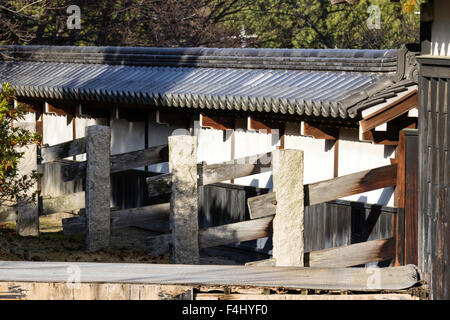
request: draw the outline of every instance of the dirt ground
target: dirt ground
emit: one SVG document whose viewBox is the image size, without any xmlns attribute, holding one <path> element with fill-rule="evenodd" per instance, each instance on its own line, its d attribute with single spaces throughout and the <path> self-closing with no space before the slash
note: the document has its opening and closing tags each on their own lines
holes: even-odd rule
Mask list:
<svg viewBox="0 0 450 320">
<path fill-rule="evenodd" d="M 154 257 L 149 257 L 146 253 L 144 249 L 110 249 L 92 253 L 85 249 L 85 235 L 76 235 L 68 236 L 63 234 L 62 229 L 61 220 L 47 217 L 40 217 L 40 233 L 39 237 L 19 237 L 16 233 L 16 227 L 15 223 L 0 223 L 0 260 L 9 261 L 53 261 L 76 262 L 94 262 L 137 263 L 153 263 L 164 264 L 169 263 L 169 255 Z M 220 257 L 208 256 L 201 256 L 200 264 L 218 264 L 222 265 L 239 264 L 230 259 Z"/>
</svg>

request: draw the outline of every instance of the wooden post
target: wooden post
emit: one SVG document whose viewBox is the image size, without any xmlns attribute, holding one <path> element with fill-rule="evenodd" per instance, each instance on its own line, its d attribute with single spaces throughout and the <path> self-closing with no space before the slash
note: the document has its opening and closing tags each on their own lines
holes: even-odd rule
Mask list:
<svg viewBox="0 0 450 320">
<path fill-rule="evenodd" d="M 399 144 L 397 150 L 398 169 L 397 170 L 396 199 L 396 205 L 399 209 L 399 214 L 396 215 L 396 223 L 399 231 L 403 231 L 403 235 L 399 232 L 396 237 L 397 239 L 395 265 L 410 264 L 418 265 L 418 183 L 419 167 L 418 130 L 412 129 L 403 129 L 399 135 Z"/>
<path fill-rule="evenodd" d="M 85 201 L 87 224 L 87 234 L 86 239 L 87 249 L 92 252 L 107 248 L 110 242 L 110 135 L 110 128 L 106 126 L 95 125 L 86 128 L 86 152 L 87 156 Z"/>
<path fill-rule="evenodd" d="M 37 203 L 30 202 L 32 201 L 28 199 L 18 203 L 17 233 L 21 236 L 39 236 L 39 212 Z M 19 152 L 24 152 L 24 156 L 20 160 L 18 164 L 18 171 L 20 175 L 25 175 L 30 176 L 33 170 L 37 170 L 37 147 L 34 143 L 27 146 L 20 148 Z M 28 130 L 29 132 L 34 133 L 36 129 L 36 124 L 33 122 L 20 122 L 15 125 Z M 27 192 L 27 196 L 31 196 L 37 189 L 37 185 L 33 185 Z"/>
<path fill-rule="evenodd" d="M 171 200 L 170 205 L 171 251 L 170 262 L 177 264 L 199 264 L 199 258 L 198 217 L 198 194 L 197 171 L 197 140 L 195 136 L 177 135 L 168 138 L 169 146 L 169 168 L 172 174 Z"/>
<path fill-rule="evenodd" d="M 303 151 L 299 150 L 277 150 L 273 152 L 272 164 L 273 162 L 273 177 L 274 191 L 276 195 L 276 214 L 273 223 L 273 258 L 275 258 L 277 266 L 304 266 L 304 241 L 303 237 L 304 219 L 304 206 L 303 173 L 304 168 L 303 157 Z"/>
</svg>

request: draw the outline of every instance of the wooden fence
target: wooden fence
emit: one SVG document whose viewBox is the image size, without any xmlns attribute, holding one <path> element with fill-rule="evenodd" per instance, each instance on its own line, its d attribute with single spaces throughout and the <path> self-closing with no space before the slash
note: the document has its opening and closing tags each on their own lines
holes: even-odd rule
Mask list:
<svg viewBox="0 0 450 320">
<path fill-rule="evenodd" d="M 94 251 L 108 247 L 112 231 L 131 226 L 147 229 L 157 234 L 146 239 L 147 250 L 150 255 L 170 253 L 173 258 L 179 250 L 180 255 L 171 261 L 177 263 L 197 263 L 199 249 L 258 239 L 274 235 L 273 225 L 279 203 L 276 192 L 266 193 L 248 199 L 249 220 L 198 229 L 198 188 L 219 182 L 273 170 L 274 166 L 273 153 L 267 153 L 216 164 L 197 163 L 195 137 L 187 136 L 169 137 L 169 144 L 111 156 L 109 152 L 110 132 L 108 127 L 94 126 L 88 128 L 86 137 L 41 149 L 41 163 L 55 162 L 76 155 L 86 153 L 87 160 L 67 165 L 61 169 L 65 181 L 74 181 L 81 178 L 85 179 L 85 191 L 56 197 L 42 199 L 42 215 L 64 211 L 85 209 L 83 215 L 62 220 L 65 234 L 87 233 L 87 249 Z M 360 239 L 361 242 L 338 247 L 314 250 L 305 246 L 302 239 L 301 247 L 308 250 L 292 254 L 301 256 L 301 265 L 330 267 L 341 266 L 352 266 L 393 259 L 399 264 L 404 264 L 406 242 L 415 242 L 405 236 L 406 222 L 403 208 L 399 208 L 392 216 L 391 236 L 384 239 Z M 278 183 L 278 189 L 295 195 L 286 199 L 296 198 L 295 193 L 303 194 L 297 199 L 302 199 L 300 210 L 328 202 L 342 197 L 396 185 L 401 175 L 397 168 L 405 168 L 400 158 L 393 164 L 306 185 L 301 188 L 297 183 L 294 189 L 287 184 Z M 135 168 L 169 161 L 171 173 L 147 178 L 149 197 L 170 195 L 170 202 L 127 209 L 110 208 L 110 174 Z M 310 224 L 304 224 L 304 216 L 302 212 L 301 225 L 296 225 L 303 235 L 303 228 L 308 228 L 304 234 L 313 237 Z M 303 157 L 292 152 L 293 159 Z M 195 260 L 184 260 L 187 254 Z M 278 168 L 278 173 L 287 168 Z M 11 215 L 2 211 L 2 215 Z"/>
<path fill-rule="evenodd" d="M 368 236 L 364 240 L 362 236 L 356 243 L 334 248 L 304 252 L 304 264 L 310 266 L 333 267 L 337 266 L 346 267 L 393 259 L 401 252 L 404 245 L 404 239 L 397 240 L 398 235 L 403 236 L 404 220 L 401 210 L 392 210 L 392 215 L 386 218 L 395 221 L 385 233 L 391 232 L 391 236 L 384 239 L 370 240 Z M 245 221 L 198 229 L 198 248 L 204 248 L 246 241 L 272 236 L 273 232 L 272 224 L 277 211 L 277 198 L 276 193 L 272 192 L 247 199 L 251 219 Z M 397 181 L 397 163 L 390 165 L 343 176 L 303 186 L 304 200 L 303 206 L 309 207 L 342 197 L 396 185 Z M 199 164 L 197 168 L 198 178 L 196 187 L 267 171 L 272 169 L 272 153 L 266 153 L 213 165 Z M 177 236 L 173 229 L 171 233 L 150 237 L 147 241 L 149 255 L 159 255 L 173 251 L 173 238 Z M 150 196 L 156 196 L 172 192 L 178 187 L 173 185 L 173 177 L 171 173 L 148 178 Z M 375 219 L 375 224 L 378 217 L 375 210 L 371 219 Z M 311 236 L 314 231 L 308 230 L 305 234 Z M 263 264 L 272 262 L 262 261 Z M 195 194 L 199 191 L 191 190 Z"/>
</svg>

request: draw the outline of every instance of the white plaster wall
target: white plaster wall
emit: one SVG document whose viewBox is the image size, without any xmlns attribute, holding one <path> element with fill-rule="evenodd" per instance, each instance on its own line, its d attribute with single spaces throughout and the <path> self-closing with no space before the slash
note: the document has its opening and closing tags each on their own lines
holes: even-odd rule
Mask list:
<svg viewBox="0 0 450 320">
<path fill-rule="evenodd" d="M 431 54 L 438 56 L 450 56 L 450 0 L 434 0 L 434 14 L 432 26 L 432 50 Z"/>
<path fill-rule="evenodd" d="M 235 159 L 273 151 L 279 143 L 279 137 L 271 134 L 262 133 L 246 130 L 235 130 Z M 236 184 L 248 185 L 257 187 L 272 188 L 272 182 L 271 171 L 259 174 L 240 178 L 234 180 L 235 185 Z"/>
<path fill-rule="evenodd" d="M 334 164 L 334 142 L 321 139 L 315 139 L 311 137 L 300 135 L 300 124 L 287 124 L 285 132 L 285 149 L 289 149 L 304 150 L 304 183 L 307 184 L 319 181 L 333 178 Z"/>
<path fill-rule="evenodd" d="M 390 165 L 390 158 L 395 158 L 395 149 L 392 147 L 380 145 L 376 145 L 371 143 L 360 142 L 356 140 L 358 133 L 358 129 L 340 129 L 339 156 L 339 168 L 338 175 L 340 176 L 387 165 Z M 385 188 L 364 193 L 343 198 L 342 199 L 353 201 L 357 201 L 382 205 L 393 206 L 393 188 Z"/>
<path fill-rule="evenodd" d="M 209 164 L 217 163 L 226 161 L 231 160 L 231 131 L 227 131 L 204 128 L 201 128 L 196 131 L 197 140 L 198 144 L 197 149 L 197 162 L 205 161 Z"/>
<path fill-rule="evenodd" d="M 148 130 L 149 138 L 149 146 L 155 146 L 159 145 L 168 144 L 168 138 L 177 128 L 163 124 L 159 124 L 155 122 L 155 118 L 149 115 L 150 116 L 149 121 L 149 126 Z M 164 162 L 166 163 L 161 163 L 153 165 L 148 166 L 149 171 L 151 172 L 168 173 L 169 171 L 168 162 Z"/>
<path fill-rule="evenodd" d="M 72 121 L 68 122 L 67 116 L 60 116 L 52 114 L 43 114 L 43 144 L 47 144 L 51 146 L 56 144 L 73 140 L 73 134 Z"/>
<path fill-rule="evenodd" d="M 75 120 L 75 137 L 76 139 L 80 138 L 85 137 L 85 135 L 86 127 L 94 125 L 106 125 L 106 120 L 104 119 L 97 119 L 85 117 L 76 117 Z M 86 160 L 86 154 L 76 155 L 76 160 L 78 161 L 82 161 Z"/>
</svg>

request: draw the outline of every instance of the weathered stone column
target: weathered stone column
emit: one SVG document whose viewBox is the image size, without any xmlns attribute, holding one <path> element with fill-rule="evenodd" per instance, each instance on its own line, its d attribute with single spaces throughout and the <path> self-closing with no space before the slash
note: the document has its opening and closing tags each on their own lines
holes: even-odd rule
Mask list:
<svg viewBox="0 0 450 320">
<path fill-rule="evenodd" d="M 17 233 L 21 236 L 39 236 L 39 212 L 37 202 L 31 202 L 30 200 L 26 200 L 18 203 Z M 30 176 L 33 170 L 37 170 L 37 147 L 34 143 L 24 147 L 20 148 L 18 152 L 25 152 L 18 164 L 18 171 L 20 176 L 26 175 Z M 33 134 L 36 130 L 36 124 L 33 122 L 18 122 L 14 126 L 24 128 Z M 37 189 L 37 185 L 33 185 L 27 192 L 27 196 L 31 196 Z"/>
<path fill-rule="evenodd" d="M 170 208 L 171 248 L 170 262 L 178 264 L 199 264 L 198 219 L 198 197 L 197 174 L 197 140 L 195 136 L 181 135 L 168 137 L 169 147 L 169 168 L 172 174 L 172 188 Z"/>
<path fill-rule="evenodd" d="M 89 251 L 94 252 L 108 247 L 110 242 L 110 145 L 110 128 L 107 126 L 94 125 L 86 128 L 86 155 L 87 159 L 85 200 L 87 224 L 86 244 Z"/>
<path fill-rule="evenodd" d="M 277 266 L 304 266 L 303 255 L 304 257 L 304 238 L 303 234 L 304 226 L 304 203 L 303 180 L 304 163 L 303 162 L 303 151 L 299 150 L 277 150 L 273 152 L 273 181 L 277 204 L 276 209 L 276 214 L 273 221 L 273 258 L 275 258 Z"/>
</svg>

